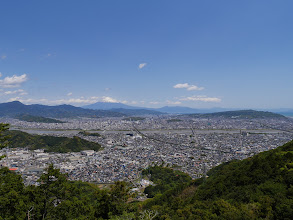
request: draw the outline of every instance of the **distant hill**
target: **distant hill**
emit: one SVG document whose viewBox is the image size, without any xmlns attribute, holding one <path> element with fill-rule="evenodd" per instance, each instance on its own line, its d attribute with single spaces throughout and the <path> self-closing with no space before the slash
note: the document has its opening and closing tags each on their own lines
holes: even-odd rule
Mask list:
<svg viewBox="0 0 293 220">
<path fill-rule="evenodd" d="M 111 109 L 111 111 L 127 115 L 137 116 L 142 115 L 162 115 L 167 113 L 165 113 L 153 110 L 145 109 L 126 109 L 120 108 L 118 109 Z"/>
<path fill-rule="evenodd" d="M 34 104 L 35 105 L 25 105 L 17 100 L 13 102 L 3 103 L 0 104 L 0 117 L 7 116 L 14 117 L 18 115 L 24 114 L 28 115 L 45 117 L 60 118 L 84 117 L 94 117 L 92 118 L 101 117 L 121 117 L 126 115 L 116 112 L 105 110 L 97 110 L 85 109 L 80 107 L 76 107 L 69 105 L 50 106 Z"/>
<path fill-rule="evenodd" d="M 138 107 L 126 105 L 122 103 L 116 103 L 102 102 L 98 102 L 90 105 L 88 105 L 82 107 L 88 109 L 100 110 L 104 110 L 117 109 L 122 109 L 120 108 L 127 109 L 142 109 L 142 107 Z"/>
<path fill-rule="evenodd" d="M 113 103 L 101 102 L 97 102 L 97 103 L 89 105 L 83 106 L 83 108 L 99 110 L 109 110 L 114 111 L 118 109 L 118 110 L 123 111 L 120 109 L 142 110 L 146 110 L 155 111 L 150 114 L 160 114 L 157 112 L 172 114 L 183 114 L 202 113 L 209 113 L 213 112 L 229 110 L 229 109 L 220 108 L 200 109 L 196 109 L 188 107 L 176 106 L 166 106 L 159 108 L 149 108 L 133 106 L 126 105 L 122 103 Z M 140 114 L 138 110 L 135 114 Z"/>
<path fill-rule="evenodd" d="M 163 112 L 148 108 L 138 107 L 126 105 L 122 103 L 113 103 L 101 102 L 97 102 L 97 103 L 85 106 L 82 107 L 87 109 L 104 110 L 109 110 L 115 112 L 121 113 L 127 115 L 131 115 L 135 116 L 140 115 L 160 115 L 164 114 Z"/>
<path fill-rule="evenodd" d="M 157 111 L 164 112 L 172 114 L 186 114 L 197 113 L 201 113 L 201 111 L 200 110 L 187 107 L 175 106 L 164 106 L 164 107 L 156 109 Z"/>
<path fill-rule="evenodd" d="M 227 111 L 231 109 L 221 108 L 217 108 L 201 109 L 203 108 L 197 109 L 188 107 L 174 106 L 163 106 L 165 107 L 154 109 L 158 111 L 167 113 L 172 114 L 188 114 L 205 113 L 210 113 L 214 112 Z"/>
<path fill-rule="evenodd" d="M 43 117 L 39 116 L 35 116 L 23 114 L 15 116 L 15 118 L 20 120 L 23 121 L 31 122 L 46 123 L 65 123 L 62 121 L 50 118 Z"/>
<path fill-rule="evenodd" d="M 11 130 L 4 133 L 10 136 L 10 142 L 9 146 L 14 147 L 20 147 L 24 148 L 27 147 L 31 150 L 40 149 L 45 149 L 46 152 L 57 152 L 61 153 L 72 152 L 78 152 L 84 150 L 93 150 L 97 151 L 101 149 L 101 145 L 97 143 L 87 141 L 78 137 L 69 138 L 65 137 L 45 136 L 37 135 L 33 135 L 20 131 Z"/>
<path fill-rule="evenodd" d="M 289 117 L 293 117 L 293 109 L 279 109 L 277 110 L 272 110 L 272 112 L 276 113 Z"/>
<path fill-rule="evenodd" d="M 211 118 L 220 117 L 225 118 L 244 119 L 265 118 L 281 118 L 285 119 L 286 117 L 282 115 L 275 113 L 263 111 L 247 110 L 238 110 L 236 111 L 229 111 L 212 113 L 202 114 L 189 114 L 189 116 L 203 118 Z"/>
</svg>

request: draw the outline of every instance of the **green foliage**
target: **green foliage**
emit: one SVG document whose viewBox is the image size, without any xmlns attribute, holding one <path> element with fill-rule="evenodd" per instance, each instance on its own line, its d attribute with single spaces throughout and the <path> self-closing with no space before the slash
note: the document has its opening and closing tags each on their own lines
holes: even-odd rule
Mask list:
<svg viewBox="0 0 293 220">
<path fill-rule="evenodd" d="M 20 114 L 19 116 L 18 114 L 15 118 L 23 121 L 32 122 L 49 123 L 65 123 L 62 121 L 58 120 L 50 118 L 49 118 L 38 116 L 29 115 L 25 114 Z"/>
<path fill-rule="evenodd" d="M 155 183 L 155 186 L 151 185 L 147 187 L 146 187 L 144 192 L 149 195 L 147 196 L 152 199 L 155 195 L 160 194 L 177 186 L 177 185 L 186 184 L 190 182 L 191 182 L 191 177 L 188 175 L 180 171 L 156 165 L 157 166 L 150 167 L 144 170 L 143 170 L 142 174 L 145 176 L 149 176 L 150 174 L 150 180 Z"/>
<path fill-rule="evenodd" d="M 26 208 L 24 192 L 24 185 L 23 185 L 21 176 L 16 174 L 12 172 L 7 168 L 0 168 L 0 216 L 5 219 L 24 219 L 25 215 Z"/>
<path fill-rule="evenodd" d="M 231 161 L 216 167 L 208 172 L 209 177 L 204 181 L 200 179 L 192 182 L 187 186 L 182 187 L 178 186 L 161 194 L 157 194 L 151 199 L 144 202 L 143 207 L 147 209 L 156 209 L 160 214 L 160 219 L 292 219 L 293 213 L 293 172 L 292 168 L 293 156 L 293 141 L 292 141 L 276 149 L 261 153 L 251 158 L 246 159 L 242 161 Z"/>
<path fill-rule="evenodd" d="M 5 133 L 5 130 L 6 132 L 9 128 L 9 124 L 1 123 L 0 124 L 0 149 L 4 148 L 8 145 L 10 136 Z"/>
<path fill-rule="evenodd" d="M 57 152 L 61 153 L 72 152 L 78 152 L 84 150 L 93 150 L 97 151 L 101 149 L 101 145 L 97 143 L 91 142 L 80 138 L 76 136 L 72 138 L 48 136 L 34 135 L 19 131 L 10 131 L 5 134 L 10 135 L 10 146 L 15 147 L 27 147 L 32 150 L 37 149 L 45 149 L 46 152 Z"/>
<path fill-rule="evenodd" d="M 67 174 L 62 174 L 59 169 L 55 169 L 51 164 L 45 171 L 38 181 L 40 186 L 30 186 L 24 187 L 21 176 L 5 168 L 0 168 L 0 219 L 108 219 L 111 217 L 118 216 L 130 212 L 130 206 L 127 202 L 129 195 L 129 186 L 124 182 L 117 182 L 109 189 L 100 190 L 96 185 L 78 181 L 67 181 Z"/>
</svg>

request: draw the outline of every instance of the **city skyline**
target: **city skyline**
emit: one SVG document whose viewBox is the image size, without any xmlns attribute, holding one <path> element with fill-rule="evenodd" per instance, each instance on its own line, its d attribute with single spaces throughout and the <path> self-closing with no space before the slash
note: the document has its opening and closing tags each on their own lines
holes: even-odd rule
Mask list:
<svg viewBox="0 0 293 220">
<path fill-rule="evenodd" d="M 293 80 L 292 65 L 293 33 L 291 23 L 293 16 L 290 10 L 293 5 L 292 1 L 220 1 L 183 1 L 133 1 L 127 0 L 122 2 L 116 1 L 61 1 L 41 2 L 37 1 L 23 2 L 24 1 L 1 2 L 0 69 L 0 103 L 19 100 L 26 104 L 40 104 L 51 105 L 68 104 L 76 106 L 83 106 L 97 102 L 120 102 L 128 105 L 155 108 L 166 106 L 184 106 L 194 108 L 210 108 L 214 107 L 267 109 L 272 108 L 293 108 L 290 95 L 293 91 L 291 84 Z"/>
</svg>

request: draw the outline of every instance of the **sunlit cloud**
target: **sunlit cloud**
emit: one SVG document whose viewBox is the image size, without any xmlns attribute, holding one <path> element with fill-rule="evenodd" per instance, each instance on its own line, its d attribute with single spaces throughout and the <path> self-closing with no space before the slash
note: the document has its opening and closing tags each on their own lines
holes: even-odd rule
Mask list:
<svg viewBox="0 0 293 220">
<path fill-rule="evenodd" d="M 147 64 L 148 63 L 140 63 L 138 67 L 140 69 L 144 68 Z"/>
<path fill-rule="evenodd" d="M 204 89 L 204 87 L 199 87 L 195 85 L 191 85 L 187 83 L 182 83 L 184 84 L 177 84 L 173 86 L 173 88 L 180 89 L 187 89 L 189 91 L 195 91 L 195 90 L 199 91 Z"/>
<path fill-rule="evenodd" d="M 7 95 L 13 95 L 18 94 L 22 96 L 25 95 L 29 94 L 28 93 L 21 89 L 17 89 L 19 90 L 7 91 L 5 91 L 4 94 Z"/>
<path fill-rule="evenodd" d="M 9 101 L 19 101 L 26 104 L 36 104 L 34 103 L 49 105 L 58 105 L 67 104 L 72 105 L 81 106 L 89 104 L 93 104 L 100 101 L 104 102 L 115 103 L 125 103 L 123 104 L 130 103 L 127 101 L 120 101 L 110 97 L 104 97 L 106 96 L 100 97 L 93 96 L 91 97 L 86 98 L 84 97 L 74 98 L 62 99 L 52 100 L 41 98 L 43 99 L 37 99 L 29 98 L 25 99 L 19 96 L 11 98 L 10 97 Z M 9 94 L 17 94 L 17 93 L 12 92 Z M 21 93 L 19 94 L 20 96 L 21 94 Z M 132 103 L 134 102 L 129 102 Z"/>
<path fill-rule="evenodd" d="M 192 97 L 188 97 L 180 98 L 181 101 L 193 101 L 198 102 L 196 101 L 205 102 L 221 102 L 221 99 L 219 98 L 214 97 L 200 96 L 190 96 Z"/>
<path fill-rule="evenodd" d="M 102 100 L 103 102 L 116 103 L 120 102 L 119 101 L 113 98 L 104 96 L 103 95 Z"/>
<path fill-rule="evenodd" d="M 10 77 L 6 77 L 2 80 L 0 80 L 0 86 L 6 88 L 8 88 L 19 87 L 20 85 L 28 80 L 28 78 L 26 74 L 24 74 L 19 76 L 15 75 L 14 75 Z"/>
</svg>

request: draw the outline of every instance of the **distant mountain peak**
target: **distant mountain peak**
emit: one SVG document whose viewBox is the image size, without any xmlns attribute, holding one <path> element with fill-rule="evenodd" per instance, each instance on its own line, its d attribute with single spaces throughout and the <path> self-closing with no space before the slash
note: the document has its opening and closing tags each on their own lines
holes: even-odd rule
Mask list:
<svg viewBox="0 0 293 220">
<path fill-rule="evenodd" d="M 19 101 L 13 101 L 5 103 L 8 104 L 13 104 L 24 105 L 26 104 L 24 104 Z"/>
</svg>

